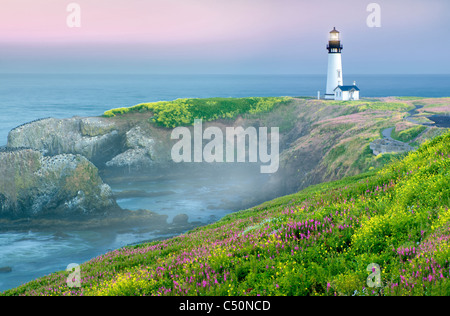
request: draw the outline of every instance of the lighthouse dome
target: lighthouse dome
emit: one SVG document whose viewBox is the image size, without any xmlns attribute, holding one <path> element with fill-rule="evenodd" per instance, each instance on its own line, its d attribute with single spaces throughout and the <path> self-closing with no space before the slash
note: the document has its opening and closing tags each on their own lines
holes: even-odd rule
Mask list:
<svg viewBox="0 0 450 316">
<path fill-rule="evenodd" d="M 333 42 L 341 41 L 340 40 L 340 32 L 336 30 L 335 26 L 334 29 L 330 32 L 330 36 L 329 40 Z"/>
</svg>

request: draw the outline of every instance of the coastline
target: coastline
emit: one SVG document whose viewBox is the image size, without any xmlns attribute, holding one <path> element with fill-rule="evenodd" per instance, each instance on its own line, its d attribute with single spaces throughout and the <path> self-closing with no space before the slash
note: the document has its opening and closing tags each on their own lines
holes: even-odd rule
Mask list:
<svg viewBox="0 0 450 316">
<path fill-rule="evenodd" d="M 5 228 L 10 228 L 22 226 L 23 232 L 28 231 L 36 231 L 40 227 L 46 227 L 51 230 L 56 228 L 58 231 L 63 230 L 67 230 L 74 227 L 87 231 L 95 229 L 103 229 L 109 225 L 111 229 L 119 228 L 123 228 L 122 230 L 125 234 L 128 229 L 123 227 L 123 223 L 129 226 L 129 232 L 134 232 L 133 225 L 140 225 L 144 227 L 150 223 L 154 224 L 157 222 L 153 222 L 154 218 L 146 222 L 137 216 L 133 219 L 130 219 L 129 223 L 124 222 L 122 218 L 112 218 L 109 222 L 107 221 L 102 224 L 98 219 L 93 219 L 85 221 L 76 222 L 60 220 L 54 220 L 51 224 L 47 219 L 25 220 L 19 220 L 16 222 L 8 222 L 4 221 L 0 223 Z M 338 122 L 339 124 L 334 127 L 337 131 L 341 131 L 340 122 L 337 118 L 341 119 L 347 116 L 352 117 L 357 117 L 361 120 L 361 114 L 356 112 L 350 114 L 349 109 L 355 110 L 348 105 L 344 104 L 334 104 L 330 107 L 320 103 L 322 101 L 314 100 L 304 100 L 298 99 L 292 108 L 299 109 L 306 111 L 311 109 L 311 105 L 318 106 L 323 106 L 322 110 L 317 112 L 322 116 L 317 118 L 317 122 L 321 122 L 324 126 L 328 126 L 328 122 Z M 145 117 L 141 113 L 138 115 L 131 114 L 128 118 L 116 118 L 105 121 L 106 127 L 110 122 L 119 121 L 124 130 L 120 132 L 123 135 L 134 136 L 133 141 L 129 141 L 129 143 L 135 143 L 135 140 L 139 140 L 140 143 L 151 144 L 146 139 L 155 135 L 161 136 L 163 134 L 154 134 L 158 132 L 161 133 L 159 129 L 150 130 L 152 133 L 146 134 L 147 130 L 142 130 L 138 133 L 127 133 L 135 127 L 133 124 L 140 123 L 143 117 L 145 122 L 146 115 Z M 97 119 L 101 119 L 101 117 L 77 117 L 70 119 L 55 120 L 59 124 L 65 124 L 65 122 L 74 122 L 83 121 L 86 127 L 83 137 L 101 137 L 110 133 L 110 129 L 106 128 L 105 130 L 103 125 L 100 125 L 99 129 L 89 129 L 88 127 L 97 126 Z M 293 134 L 301 140 L 293 139 L 286 139 L 286 144 L 284 148 L 289 154 L 283 161 L 288 162 L 292 162 L 292 158 L 300 153 L 291 150 L 300 144 L 307 143 L 311 136 L 307 134 L 307 130 L 293 130 L 296 132 L 291 132 L 286 134 Z M 188 230 L 200 226 L 205 226 L 201 223 L 189 223 L 183 220 L 185 225 L 172 226 L 172 228 L 168 225 L 166 230 L 160 230 L 159 233 L 163 235 L 167 233 L 175 236 Z M 124 191 L 123 190 L 122 197 L 129 198 L 126 194 L 134 195 L 132 194 L 139 195 L 140 198 L 144 198 L 148 197 L 153 198 L 166 196 L 170 196 L 172 192 L 164 190 L 162 194 L 154 194 L 141 190 L 136 190 L 128 192 Z M 25 130 L 29 128 L 32 131 L 38 126 L 40 130 L 41 128 L 39 124 L 47 124 L 48 119 L 23 124 L 16 129 L 16 132 L 24 133 L 21 129 Z M 372 115 L 382 115 L 376 111 L 371 111 L 366 112 L 370 114 L 368 117 L 373 117 Z M 139 175 L 145 179 L 145 175 L 143 175 L 142 171 L 137 170 L 137 175 Z M 123 181 L 127 177 L 119 177 L 114 181 Z M 305 147 L 305 153 L 311 152 L 311 148 Z M 274 117 L 278 118 L 279 113 L 275 111 L 273 114 Z M 26 147 L 19 147 L 15 149 L 19 151 Z M 363 116 L 361 122 L 366 122 L 367 120 Z M 292 169 L 296 169 L 299 167 L 293 164 Z M 311 129 L 312 135 L 318 132 Z M 375 107 L 380 105 L 375 103 L 378 101 L 373 101 Z M 197 166 L 198 171 L 202 170 L 201 166 Z M 284 174 L 293 174 L 290 170 Z M 238 122 L 241 124 L 243 123 L 241 117 Z M 7 273 L 15 273 L 14 267 L 12 267 L 12 272 Z M 31 135 L 37 135 L 33 132 L 28 132 Z M 404 118 L 394 121 L 398 123 Z M 313 179 L 320 183 L 321 179 Z M 309 187 L 310 183 L 308 183 L 303 186 Z M 370 127 L 375 131 L 378 131 L 372 126 Z M 342 113 L 336 112 L 339 108 Z M 335 132 L 329 135 L 336 136 Z M 287 111 L 288 116 L 293 115 L 288 112 Z M 147 239 L 143 241 L 149 241 L 153 239 Z M 136 241 L 129 244 L 133 244 L 136 245 Z M 321 137 L 325 139 L 332 137 Z M 59 153 L 57 149 L 54 154 Z M 124 123 L 129 119 L 130 119 L 128 123 Z M 58 144 L 53 141 L 53 145 Z M 304 162 L 299 161 L 304 166 Z M 181 167 L 178 171 L 183 171 Z M 318 128 L 319 132 L 323 129 Z M 145 230 L 149 231 L 147 226 Z M 8 150 L 6 147 L 3 151 Z M 360 102 L 368 102 L 363 100 Z M 53 131 L 51 135 L 55 135 Z M 257 189 L 261 189 L 260 185 Z M 173 177 L 176 181 L 176 176 Z M 396 117 L 397 113 L 393 116 Z M 63 135 L 66 136 L 67 132 Z M 386 115 L 388 118 L 390 115 Z M 344 157 L 347 159 L 350 157 Z M 136 120 L 138 118 L 141 120 Z M 64 146 L 60 148 L 65 148 Z"/>
</svg>

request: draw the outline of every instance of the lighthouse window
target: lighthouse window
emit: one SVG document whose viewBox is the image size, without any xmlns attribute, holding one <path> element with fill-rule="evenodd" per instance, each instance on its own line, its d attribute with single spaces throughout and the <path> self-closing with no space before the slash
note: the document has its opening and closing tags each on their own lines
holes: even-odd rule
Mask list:
<svg viewBox="0 0 450 316">
<path fill-rule="evenodd" d="M 338 78 L 341 78 L 341 70 L 337 70 L 338 76 Z"/>
</svg>

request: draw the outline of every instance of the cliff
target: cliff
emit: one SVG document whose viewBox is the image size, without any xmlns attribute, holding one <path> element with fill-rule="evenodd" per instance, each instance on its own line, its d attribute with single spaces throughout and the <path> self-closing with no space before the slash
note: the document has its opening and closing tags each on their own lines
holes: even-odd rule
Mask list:
<svg viewBox="0 0 450 316">
<path fill-rule="evenodd" d="M 256 98 L 245 99 L 225 99 L 228 107 L 233 108 L 234 103 L 240 105 L 234 113 L 227 113 L 223 118 L 213 111 L 224 111 L 213 99 L 196 99 L 191 105 L 188 101 L 168 103 L 161 107 L 148 104 L 114 112 L 115 116 L 59 119 L 50 118 L 27 123 L 12 130 L 8 137 L 7 149 L 0 154 L 0 171 L 5 175 L 0 181 L 1 214 L 5 217 L 17 218 L 26 216 L 67 215 L 98 215 L 118 208 L 110 189 L 103 181 L 123 181 L 128 177 L 134 179 L 146 179 L 160 175 L 193 176 L 200 174 L 219 179 L 218 172 L 226 173 L 248 171 L 248 177 L 254 179 L 254 191 L 242 205 L 236 205 L 232 208 L 242 209 L 279 196 L 296 192 L 311 185 L 355 175 L 383 165 L 393 157 L 388 151 L 386 155 L 375 156 L 369 146 L 382 138 L 381 132 L 407 120 L 424 120 L 424 112 L 413 113 L 414 109 L 420 108 L 414 100 L 407 101 L 388 98 L 381 100 L 364 100 L 352 102 L 340 102 L 292 98 L 268 105 Z M 280 127 L 280 169 L 263 183 L 243 164 L 213 164 L 201 163 L 176 164 L 172 162 L 170 152 L 175 141 L 170 139 L 172 128 L 160 124 L 174 121 L 168 118 L 179 118 L 180 108 L 184 111 L 184 117 L 207 117 L 214 121 L 204 121 L 203 128 L 213 126 L 225 131 L 227 127 Z M 430 127 L 414 141 L 421 142 L 446 130 L 438 127 Z M 447 99 L 443 99 L 444 106 L 439 107 L 450 110 Z M 419 101 L 423 103 L 436 103 L 434 99 Z M 257 104 L 247 109 L 247 101 Z M 429 112 L 435 108 L 423 107 Z M 191 131 L 192 126 L 185 124 Z"/>
</svg>

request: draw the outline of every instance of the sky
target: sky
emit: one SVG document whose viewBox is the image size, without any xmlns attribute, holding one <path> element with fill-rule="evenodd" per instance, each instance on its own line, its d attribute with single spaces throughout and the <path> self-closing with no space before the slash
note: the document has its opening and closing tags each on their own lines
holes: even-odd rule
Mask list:
<svg viewBox="0 0 450 316">
<path fill-rule="evenodd" d="M 156 74 L 326 74 L 328 33 L 335 27 L 340 31 L 344 48 L 342 56 L 344 72 L 354 74 L 449 74 L 450 30 L 450 1 L 444 0 L 217 0 L 2 0 L 0 4 L 0 73 L 131 73 Z M 367 6 L 374 1 L 380 8 L 380 27 L 369 27 Z M 78 3 L 80 10 L 80 27 L 68 27 L 67 20 L 72 13 L 66 10 L 70 3 Z"/>
</svg>

